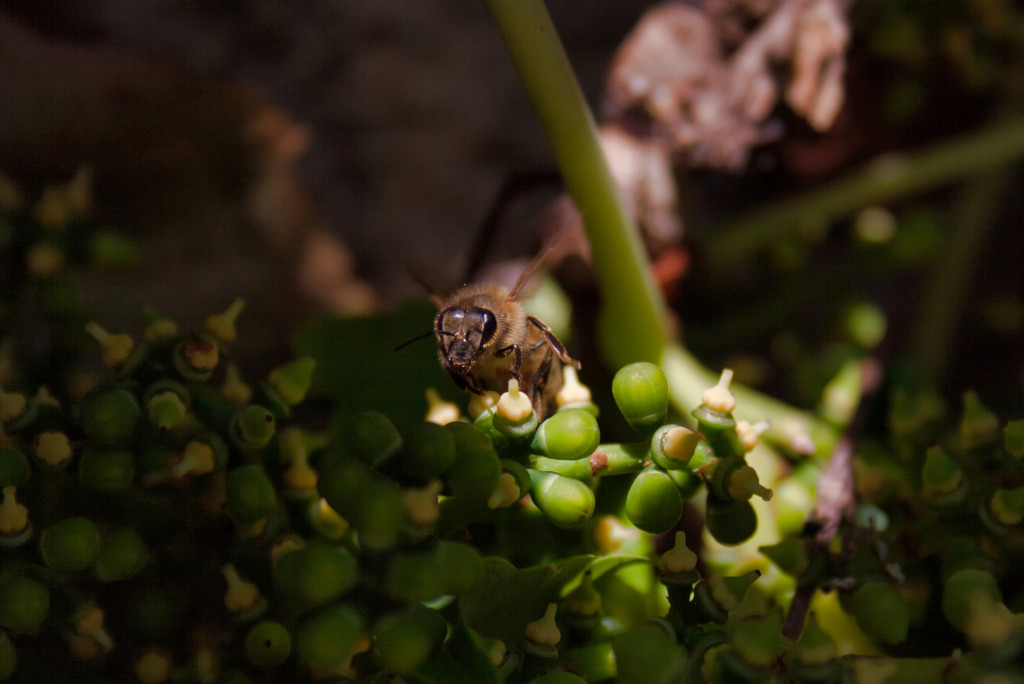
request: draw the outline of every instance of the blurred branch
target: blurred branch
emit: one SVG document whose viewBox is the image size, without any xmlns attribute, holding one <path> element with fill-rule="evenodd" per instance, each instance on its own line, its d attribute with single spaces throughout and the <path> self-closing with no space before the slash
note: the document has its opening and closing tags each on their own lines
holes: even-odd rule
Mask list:
<svg viewBox="0 0 1024 684">
<path fill-rule="evenodd" d="M 907 156 L 896 152 L 881 156 L 853 175 L 806 194 L 755 210 L 715 229 L 706 246 L 708 259 L 717 270 L 737 261 L 787 235 L 830 223 L 865 205 L 891 200 L 943 184 L 970 177 L 990 169 L 1003 166 L 1024 156 L 1024 119 L 1016 117 L 997 122 L 984 129 Z"/>
</svg>

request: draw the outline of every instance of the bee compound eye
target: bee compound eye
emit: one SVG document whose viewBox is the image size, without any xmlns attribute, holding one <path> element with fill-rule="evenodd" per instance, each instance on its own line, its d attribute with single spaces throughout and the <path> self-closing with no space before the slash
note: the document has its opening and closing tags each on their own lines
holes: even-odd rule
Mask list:
<svg viewBox="0 0 1024 684">
<path fill-rule="evenodd" d="M 482 337 L 481 340 L 482 344 L 486 344 L 494 338 L 497 330 L 497 322 L 496 317 L 491 311 L 485 310 L 481 310 L 481 316 L 482 322 L 481 333 Z"/>
</svg>

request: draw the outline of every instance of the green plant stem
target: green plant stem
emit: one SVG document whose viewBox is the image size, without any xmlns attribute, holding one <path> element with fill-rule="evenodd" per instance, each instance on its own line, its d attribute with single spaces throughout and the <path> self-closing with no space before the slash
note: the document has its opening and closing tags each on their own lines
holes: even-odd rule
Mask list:
<svg viewBox="0 0 1024 684">
<path fill-rule="evenodd" d="M 489 4 L 509 53 L 517 69 L 549 140 L 569 192 L 582 217 L 591 248 L 593 265 L 602 285 L 603 303 L 598 321 L 601 349 L 610 365 L 615 368 L 636 361 L 658 362 L 667 337 L 664 322 L 664 303 L 653 281 L 645 253 L 632 219 L 620 198 L 597 137 L 595 124 L 543 0 L 489 0 Z"/>
<path fill-rule="evenodd" d="M 935 380 L 939 380 L 947 362 L 957 327 L 961 321 L 967 295 L 966 291 L 979 264 L 979 258 L 996 217 L 1000 199 L 1006 186 L 1006 173 L 1002 171 L 991 171 L 978 176 L 967 183 L 954 208 L 941 258 L 935 264 L 925 289 L 924 299 L 918 317 L 912 357 L 922 370 Z"/>
<path fill-rule="evenodd" d="M 808 439 L 814 444 L 813 457 L 827 459 L 837 442 L 837 435 L 834 429 L 813 414 L 795 408 L 742 385 L 734 384 L 729 388 L 736 399 L 735 418 L 753 423 L 767 420 L 771 427 L 763 436 L 770 442 L 791 451 L 806 453 L 803 440 Z M 669 345 L 665 351 L 662 363 L 669 385 L 672 404 L 691 425 L 693 421 L 687 408 L 701 405 L 701 392 L 718 382 L 718 375 L 703 367 L 690 352 L 678 345 Z"/>
<path fill-rule="evenodd" d="M 649 461 L 649 442 L 631 444 L 607 444 L 599 445 L 592 456 L 578 459 L 562 460 L 539 456 L 531 457 L 530 467 L 543 471 L 551 472 L 564 476 L 584 480 L 597 476 L 616 475 L 639 472 Z"/>
<path fill-rule="evenodd" d="M 730 221 L 714 230 L 706 246 L 706 256 L 716 270 L 737 262 L 783 237 L 802 231 L 818 232 L 820 228 L 866 205 L 887 201 L 1003 166 L 1024 156 L 1024 118 L 1015 117 L 995 122 L 987 128 L 909 155 L 893 152 L 882 155 L 853 175 L 827 185 L 821 189 L 761 208 Z"/>
<path fill-rule="evenodd" d="M 649 265 L 635 226 L 620 197 L 599 144 L 595 124 L 545 6 L 542 0 L 488 0 L 494 18 L 549 140 L 570 193 L 581 214 L 591 246 L 593 265 L 602 285 L 603 302 L 597 330 L 605 359 L 613 369 L 639 360 L 660 363 L 665 367 L 675 408 L 684 416 L 700 402 L 700 392 L 715 383 L 718 375 L 707 370 L 681 347 L 667 345 L 664 302 L 652 279 Z M 811 416 L 750 390 L 733 388 L 742 408 L 739 414 L 755 422 L 768 418 L 774 426 L 768 436 L 792 448 L 793 431 L 804 431 L 816 442 L 818 453 L 826 454 L 836 440 L 833 432 Z"/>
</svg>

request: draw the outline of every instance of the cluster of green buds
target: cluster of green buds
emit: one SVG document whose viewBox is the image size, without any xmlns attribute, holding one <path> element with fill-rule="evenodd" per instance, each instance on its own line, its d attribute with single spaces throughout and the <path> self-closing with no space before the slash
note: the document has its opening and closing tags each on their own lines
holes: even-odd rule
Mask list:
<svg viewBox="0 0 1024 684">
<path fill-rule="evenodd" d="M 47 654 L 63 652 L 102 671 L 131 661 L 142 682 L 157 682 L 202 668 L 226 668 L 212 642 L 218 620 L 245 630 L 268 612 L 271 587 L 258 582 L 271 574 L 273 548 L 297 518 L 289 495 L 317 490 L 303 475 L 303 455 L 318 439 L 290 427 L 281 429 L 310 388 L 314 366 L 312 358 L 300 358 L 277 368 L 254 387 L 244 382 L 230 360 L 230 346 L 243 305 L 240 299 L 192 334 L 179 333 L 176 323 L 150 311 L 142 337 L 110 332 L 91 320 L 78 335 L 95 339 L 110 375 L 64 406 L 44 390 L 31 395 L 9 386 L 0 389 L 0 625 L 0 673 L 6 679 L 22 670 L 47 672 Z M 263 623 L 253 640 L 274 649 L 249 648 L 251 664 L 290 654 L 293 646 Z M 332 560 L 334 573 L 342 575 L 328 591 L 347 591 L 344 561 Z M 200 648 L 181 648 L 194 637 L 207 642 Z M 189 627 L 202 623 L 209 634 Z M 181 594 L 191 584 L 196 593 Z"/>
</svg>

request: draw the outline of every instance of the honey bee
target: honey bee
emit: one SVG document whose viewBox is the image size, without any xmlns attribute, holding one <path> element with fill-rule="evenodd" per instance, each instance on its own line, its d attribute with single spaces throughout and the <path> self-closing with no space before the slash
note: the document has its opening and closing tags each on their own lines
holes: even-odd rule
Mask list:
<svg viewBox="0 0 1024 684">
<path fill-rule="evenodd" d="M 488 390 L 504 391 L 510 379 L 515 379 L 530 398 L 538 417 L 543 419 L 546 408 L 561 385 L 561 367 L 553 363 L 555 358 L 578 369 L 581 363 L 571 357 L 560 340 L 546 324 L 527 313 L 519 299 L 520 291 L 550 250 L 550 245 L 529 264 L 511 289 L 495 284 L 473 284 L 462 287 L 446 298 L 437 302 L 439 310 L 434 320 L 433 332 L 438 344 L 438 357 L 443 368 L 461 389 L 478 394 Z"/>
</svg>

